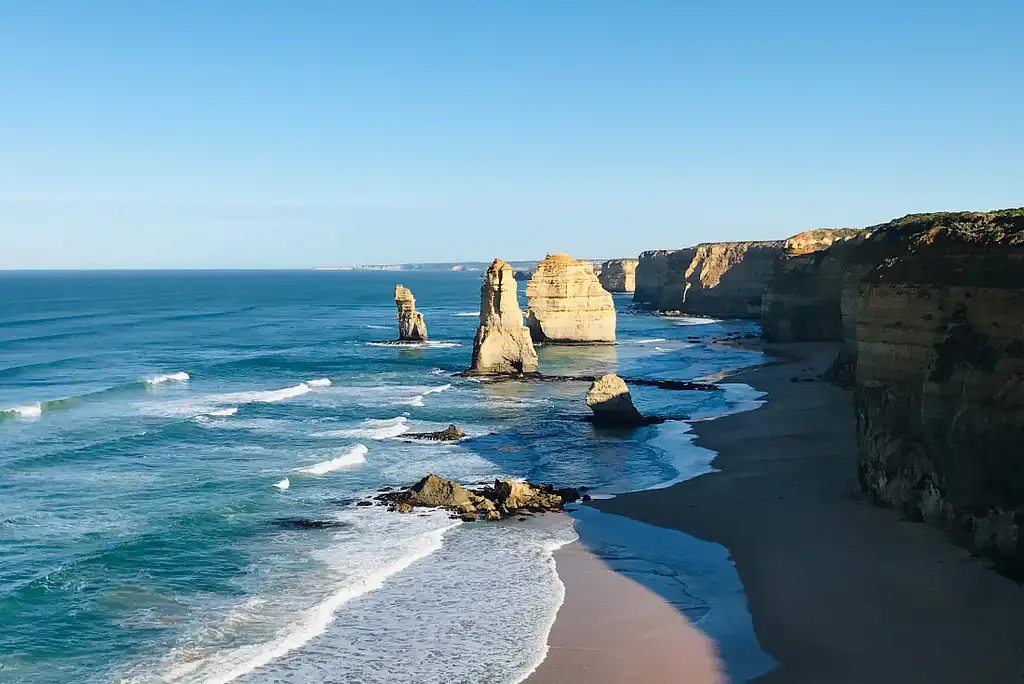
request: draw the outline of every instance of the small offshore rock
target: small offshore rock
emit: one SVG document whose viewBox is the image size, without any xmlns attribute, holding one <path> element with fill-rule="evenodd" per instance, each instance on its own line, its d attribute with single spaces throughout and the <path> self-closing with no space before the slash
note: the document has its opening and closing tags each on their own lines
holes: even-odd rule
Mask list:
<svg viewBox="0 0 1024 684">
<path fill-rule="evenodd" d="M 421 313 L 415 310 L 415 298 L 409 289 L 399 284 L 395 286 L 394 297 L 397 308 L 397 317 L 399 329 L 399 341 L 406 342 L 422 342 L 427 340 L 427 331 L 424 319 Z"/>
<path fill-rule="evenodd" d="M 457 425 L 451 424 L 446 429 L 435 432 L 417 433 L 412 433 L 405 435 L 405 438 L 435 441 L 459 441 L 467 436 Z"/>
<path fill-rule="evenodd" d="M 373 506 L 375 502 L 368 500 L 361 500 L 356 503 L 356 506 L 366 507 L 367 506 Z"/>
<path fill-rule="evenodd" d="M 615 374 L 607 374 L 594 381 L 586 395 L 586 402 L 593 412 L 594 424 L 613 425 L 642 425 L 648 422 L 634 406 L 628 388 L 623 380 Z"/>
</svg>

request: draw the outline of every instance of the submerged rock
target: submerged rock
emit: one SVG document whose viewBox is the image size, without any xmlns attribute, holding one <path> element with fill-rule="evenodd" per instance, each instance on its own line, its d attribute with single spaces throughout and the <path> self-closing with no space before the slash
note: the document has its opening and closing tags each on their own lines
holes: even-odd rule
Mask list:
<svg viewBox="0 0 1024 684">
<path fill-rule="evenodd" d="M 535 343 L 613 343 L 615 338 L 616 317 L 614 303 L 610 294 L 601 286 L 592 264 L 574 259 L 566 254 L 552 254 L 541 261 L 527 285 L 528 308 L 526 322 Z"/>
<path fill-rule="evenodd" d="M 410 512 L 416 507 L 443 508 L 452 512 L 453 517 L 466 521 L 493 520 L 549 511 L 562 511 L 565 504 L 579 500 L 581 494 L 574 488 L 555 489 L 550 485 L 497 479 L 493 485 L 471 490 L 436 475 L 430 474 L 408 490 L 380 494 L 377 499 L 390 505 L 393 511 L 404 513 Z"/>
<path fill-rule="evenodd" d="M 421 433 L 410 433 L 405 435 L 406 438 L 439 441 L 457 441 L 462 439 L 467 436 L 458 426 L 451 424 L 446 428 L 440 431 Z"/>
<path fill-rule="evenodd" d="M 529 331 L 523 324 L 523 316 L 518 304 L 517 287 L 511 266 L 499 259 L 495 259 L 485 274 L 481 288 L 480 322 L 474 341 L 470 374 L 520 375 L 537 370 L 538 362 Z"/>
<path fill-rule="evenodd" d="M 399 341 L 420 342 L 427 340 L 427 331 L 424 319 L 421 313 L 415 310 L 415 298 L 409 289 L 399 284 L 395 286 L 394 297 L 397 308 L 397 315 L 399 330 Z"/>
<path fill-rule="evenodd" d="M 649 421 L 636 409 L 632 401 L 628 387 L 620 377 L 614 374 L 607 374 L 595 380 L 589 389 L 586 396 L 586 402 L 593 412 L 593 420 L 595 424 L 612 425 L 643 425 Z"/>
</svg>

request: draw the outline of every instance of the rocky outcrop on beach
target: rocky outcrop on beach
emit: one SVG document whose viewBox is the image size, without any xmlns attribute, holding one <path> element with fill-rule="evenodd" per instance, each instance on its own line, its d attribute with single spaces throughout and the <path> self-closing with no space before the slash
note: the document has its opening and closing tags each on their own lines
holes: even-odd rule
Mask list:
<svg viewBox="0 0 1024 684">
<path fill-rule="evenodd" d="M 541 261 L 526 287 L 528 302 L 526 321 L 534 342 L 559 344 L 590 343 L 613 343 L 615 339 L 616 316 L 613 298 L 601 285 L 590 263 L 576 260 L 565 254 L 552 254 Z"/>
<path fill-rule="evenodd" d="M 762 297 L 761 322 L 763 338 L 772 342 L 840 340 L 843 334 L 841 301 L 843 287 L 846 282 L 849 257 L 853 252 L 848 245 L 840 246 L 842 242 L 860 239 L 870 234 L 870 229 L 825 229 L 801 233 L 785 240 L 783 254 L 776 260 L 773 271 L 768 277 Z"/>
<path fill-rule="evenodd" d="M 397 308 L 397 317 L 399 329 L 399 341 L 412 342 L 421 342 L 427 340 L 427 331 L 424 319 L 421 313 L 415 310 L 415 298 L 409 289 L 399 284 L 395 286 L 394 297 Z"/>
<path fill-rule="evenodd" d="M 439 431 L 420 433 L 408 433 L 403 436 L 408 439 L 415 439 L 433 441 L 459 441 L 467 436 L 457 425 L 451 424 L 446 428 Z"/>
<path fill-rule="evenodd" d="M 523 325 L 523 316 L 518 304 L 517 287 L 512 267 L 500 259 L 495 259 L 485 273 L 481 288 L 480 321 L 474 342 L 470 374 L 493 375 L 520 375 L 537 370 L 538 361 L 528 328 Z"/>
<path fill-rule="evenodd" d="M 600 269 L 599 280 L 605 290 L 612 293 L 634 293 L 636 286 L 635 272 L 639 263 L 639 259 L 616 259 L 603 262 Z"/>
<path fill-rule="evenodd" d="M 595 380 L 591 385 L 586 395 L 586 403 L 593 413 L 593 423 L 601 425 L 624 426 L 644 425 L 650 422 L 634 407 L 629 390 L 625 382 L 618 376 L 614 374 L 607 374 Z"/>
<path fill-rule="evenodd" d="M 854 288 L 856 365 L 854 401 L 856 409 L 859 483 L 879 503 L 898 507 L 911 516 L 946 528 L 963 544 L 1011 563 L 1024 564 L 1024 457 L 1024 291 L 1024 209 L 997 212 L 916 215 L 878 227 L 870 240 L 878 240 L 873 257 L 886 245 L 899 244 L 898 253 L 880 262 Z"/>
<path fill-rule="evenodd" d="M 417 507 L 443 508 L 452 512 L 453 516 L 468 522 L 480 520 L 499 520 L 503 518 L 553 511 L 562 511 L 565 504 L 577 501 L 580 497 L 578 490 L 571 488 L 555 489 L 551 485 L 499 479 L 491 486 L 470 489 L 434 474 L 430 474 L 408 489 L 380 494 L 375 499 L 390 506 L 391 510 L 402 513 L 410 512 Z"/>
</svg>

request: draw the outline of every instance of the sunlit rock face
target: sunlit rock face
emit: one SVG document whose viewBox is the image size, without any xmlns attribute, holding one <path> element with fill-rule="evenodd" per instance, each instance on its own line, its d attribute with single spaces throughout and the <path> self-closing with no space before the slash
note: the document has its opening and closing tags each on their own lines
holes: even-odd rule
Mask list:
<svg viewBox="0 0 1024 684">
<path fill-rule="evenodd" d="M 480 321 L 474 342 L 470 372 L 480 374 L 497 374 L 514 375 L 536 371 L 538 366 L 537 356 L 527 327 L 523 325 L 523 316 L 518 304 L 517 286 L 512 267 L 500 259 L 495 259 L 485 274 L 481 288 Z"/>
<path fill-rule="evenodd" d="M 553 254 L 541 261 L 526 287 L 529 306 L 526 318 L 534 342 L 562 344 L 595 343 L 613 343 L 615 339 L 616 314 L 612 297 L 601 285 L 590 263 L 576 260 L 566 254 Z"/>
<path fill-rule="evenodd" d="M 399 341 L 418 342 L 427 340 L 427 331 L 424 319 L 421 313 L 415 310 L 415 298 L 409 289 L 401 285 L 395 285 L 394 298 L 397 308 L 397 315 L 399 330 Z"/>
</svg>

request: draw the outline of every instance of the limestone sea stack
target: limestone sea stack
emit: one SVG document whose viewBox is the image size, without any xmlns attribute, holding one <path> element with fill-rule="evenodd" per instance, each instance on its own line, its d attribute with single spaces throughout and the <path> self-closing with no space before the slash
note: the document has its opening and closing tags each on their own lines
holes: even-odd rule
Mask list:
<svg viewBox="0 0 1024 684">
<path fill-rule="evenodd" d="M 621 426 L 640 425 L 647 424 L 647 419 L 634 407 L 628 387 L 620 377 L 614 374 L 607 374 L 594 381 L 588 391 L 586 397 L 587 404 L 593 412 L 593 420 L 594 424 Z"/>
<path fill-rule="evenodd" d="M 415 310 L 415 298 L 409 289 L 399 284 L 395 286 L 394 297 L 397 308 L 397 317 L 399 328 L 399 341 L 414 342 L 427 341 L 427 331 L 424 319 L 421 313 Z"/>
<path fill-rule="evenodd" d="M 635 272 L 639 263 L 638 259 L 615 259 L 606 261 L 602 264 L 599 276 L 600 283 L 606 291 L 614 293 L 633 293 L 635 289 Z"/>
<path fill-rule="evenodd" d="M 517 285 L 512 267 L 500 259 L 495 259 L 485 274 L 481 288 L 480 321 L 474 342 L 470 374 L 519 375 L 537 370 L 538 358 L 532 343 L 529 329 L 523 325 L 523 316 L 518 304 Z"/>
<path fill-rule="evenodd" d="M 585 343 L 593 344 L 614 343 L 616 320 L 614 303 L 611 296 L 601 285 L 591 263 L 577 260 L 565 254 L 552 254 L 541 261 L 527 285 L 528 308 L 526 321 L 534 342 L 562 344 Z"/>
</svg>

